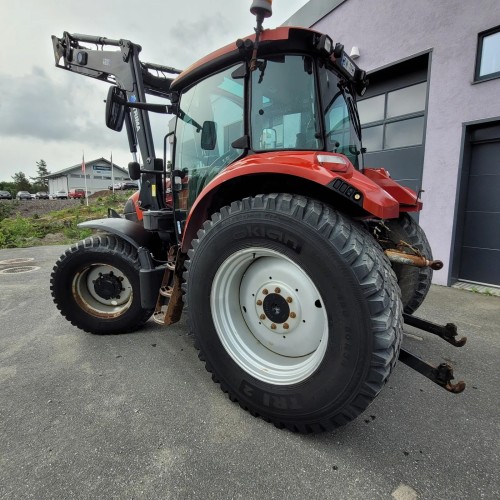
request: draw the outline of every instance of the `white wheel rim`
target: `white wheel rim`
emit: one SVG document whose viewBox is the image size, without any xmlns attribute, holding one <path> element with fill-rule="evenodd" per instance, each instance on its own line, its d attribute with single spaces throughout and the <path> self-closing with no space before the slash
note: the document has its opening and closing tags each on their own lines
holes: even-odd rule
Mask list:
<svg viewBox="0 0 500 500">
<path fill-rule="evenodd" d="M 323 300 L 313 282 L 300 266 L 278 252 L 268 249 L 253 247 L 234 253 L 222 263 L 213 280 L 210 299 L 212 316 L 217 333 L 224 347 L 233 360 L 246 372 L 259 380 L 276 385 L 288 385 L 300 382 L 311 376 L 320 364 L 326 351 L 328 336 L 328 322 Z"/>
<path fill-rule="evenodd" d="M 125 275 L 118 269 L 112 266 L 104 264 L 94 264 L 77 273 L 73 279 L 72 288 L 73 297 L 83 310 L 94 316 L 105 318 L 113 318 L 121 315 L 131 306 L 133 295 L 132 285 Z M 110 298 L 105 298 L 98 293 L 95 286 L 95 282 L 103 276 L 108 276 L 113 275 L 121 285 L 121 289 L 118 294 Z"/>
</svg>

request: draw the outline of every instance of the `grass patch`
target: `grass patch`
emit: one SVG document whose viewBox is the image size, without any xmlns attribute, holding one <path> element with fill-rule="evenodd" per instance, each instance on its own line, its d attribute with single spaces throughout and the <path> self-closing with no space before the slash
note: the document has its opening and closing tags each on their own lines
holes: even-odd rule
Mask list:
<svg viewBox="0 0 500 500">
<path fill-rule="evenodd" d="M 0 205 L 0 248 L 18 248 L 49 244 L 61 244 L 70 243 L 83 239 L 92 234 L 92 230 L 78 228 L 78 224 L 85 221 L 106 218 L 108 208 L 112 208 L 119 213 L 123 213 L 123 208 L 128 196 L 124 194 L 110 194 L 94 199 L 90 199 L 88 207 L 85 201 L 81 204 L 60 210 L 56 210 L 44 215 L 36 214 L 30 217 L 13 216 L 15 208 L 14 204 Z M 50 235 L 58 235 L 52 238 L 46 238 Z"/>
</svg>

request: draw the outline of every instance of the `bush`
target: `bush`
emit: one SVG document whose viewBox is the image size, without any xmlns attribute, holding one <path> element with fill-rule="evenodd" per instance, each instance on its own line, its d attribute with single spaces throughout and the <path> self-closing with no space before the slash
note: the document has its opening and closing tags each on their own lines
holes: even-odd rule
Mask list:
<svg viewBox="0 0 500 500">
<path fill-rule="evenodd" d="M 19 201 L 8 201 L 6 202 L 0 202 L 0 221 L 1 221 L 10 216 L 12 213 L 15 207 L 19 205 Z"/>
<path fill-rule="evenodd" d="M 30 246 L 30 241 L 33 245 L 34 240 L 40 237 L 40 231 L 30 219 L 18 217 L 12 218 L 6 218 L 0 222 L 0 247 L 5 248 L 12 248 Z"/>
</svg>

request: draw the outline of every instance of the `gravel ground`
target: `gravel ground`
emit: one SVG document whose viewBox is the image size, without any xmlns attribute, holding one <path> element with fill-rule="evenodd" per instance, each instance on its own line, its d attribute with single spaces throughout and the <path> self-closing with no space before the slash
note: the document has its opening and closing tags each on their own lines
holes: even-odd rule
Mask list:
<svg viewBox="0 0 500 500">
<path fill-rule="evenodd" d="M 11 216 L 31 217 L 36 215 L 41 216 L 53 211 L 68 208 L 77 205 L 81 203 L 79 199 L 55 200 L 34 199 L 32 200 L 1 200 L 0 203 L 14 205 L 14 209 Z"/>
<path fill-rule="evenodd" d="M 500 433 L 499 420 L 500 298 L 434 285 L 417 315 L 434 322 L 456 322 L 460 335 L 469 336 L 466 346 L 457 349 L 426 332 L 405 325 L 404 347 L 434 364 L 447 360 L 454 365 L 456 380 L 465 380 L 467 387 L 461 395 L 448 393 L 399 362 L 388 383 L 364 415 L 334 432 L 310 436 L 280 430 L 240 409 L 215 385 L 199 360 L 184 320 L 166 328 L 150 320 L 140 332 L 121 335 L 88 335 L 64 320 L 50 299 L 49 278 L 52 267 L 66 246 L 0 249 L 0 499 L 151 500 L 323 500 L 327 499 L 380 500 L 500 500 Z"/>
<path fill-rule="evenodd" d="M 85 203 L 85 200 L 79 199 L 69 199 L 65 200 L 61 199 L 54 200 L 38 199 L 33 199 L 31 200 L 0 200 L 0 204 L 11 205 L 15 207 L 12 213 L 12 216 L 20 215 L 22 217 L 42 216 L 53 211 L 61 210 L 79 205 Z M 92 202 L 101 196 L 110 194 L 110 191 L 99 191 L 89 197 L 89 203 L 92 204 Z"/>
</svg>

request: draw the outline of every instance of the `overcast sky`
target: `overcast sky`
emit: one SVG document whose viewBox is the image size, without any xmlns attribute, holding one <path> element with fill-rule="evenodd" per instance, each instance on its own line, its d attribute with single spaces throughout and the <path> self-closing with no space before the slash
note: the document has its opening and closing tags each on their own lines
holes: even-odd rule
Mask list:
<svg viewBox="0 0 500 500">
<path fill-rule="evenodd" d="M 108 158 L 112 150 L 114 162 L 125 168 L 131 159 L 125 133 L 112 132 L 104 125 L 104 102 L 108 88 L 108 84 L 55 68 L 50 35 L 62 36 L 64 31 L 102 36 L 115 39 L 126 38 L 142 45 L 141 60 L 171 66 L 182 69 L 208 53 L 254 31 L 255 19 L 249 12 L 251 0 L 187 0 L 183 1 L 163 0 L 84 0 L 0 0 L 2 23 L 0 31 L 0 181 L 11 181 L 14 173 L 21 171 L 30 177 L 36 174 L 36 162 L 42 158 L 46 161 L 49 171 L 53 172 L 81 162 L 83 149 L 87 161 L 101 157 Z M 273 0 L 273 18 L 265 20 L 264 27 L 277 27 L 308 1 L 306 0 Z M 161 157 L 161 150 L 157 147 L 157 155 Z"/>
</svg>

